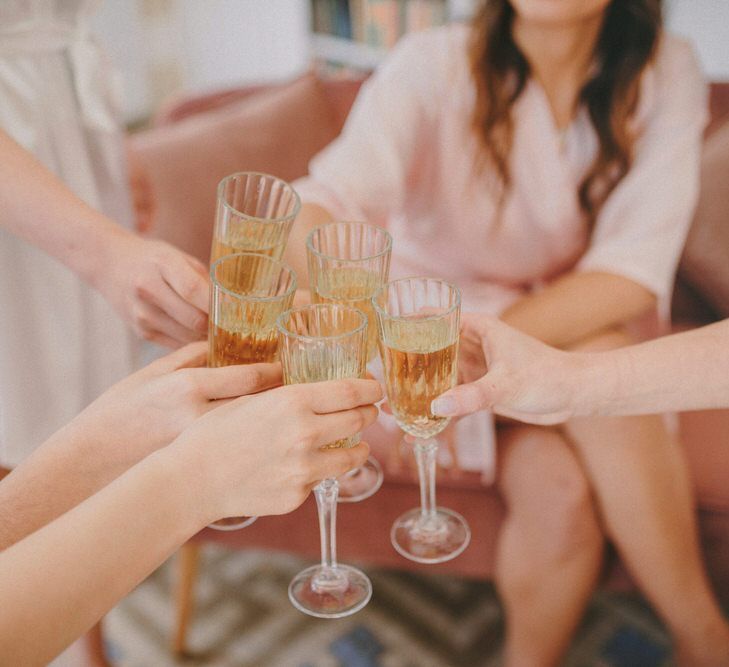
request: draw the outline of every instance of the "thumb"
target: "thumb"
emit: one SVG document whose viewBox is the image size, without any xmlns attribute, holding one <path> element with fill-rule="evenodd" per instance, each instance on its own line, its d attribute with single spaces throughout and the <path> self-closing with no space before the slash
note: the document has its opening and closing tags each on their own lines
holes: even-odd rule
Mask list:
<svg viewBox="0 0 729 667">
<path fill-rule="evenodd" d="M 455 387 L 432 401 L 431 410 L 436 416 L 445 417 L 457 417 L 467 415 L 482 410 L 491 409 L 495 403 L 496 389 L 487 375 L 474 382 Z"/>
</svg>

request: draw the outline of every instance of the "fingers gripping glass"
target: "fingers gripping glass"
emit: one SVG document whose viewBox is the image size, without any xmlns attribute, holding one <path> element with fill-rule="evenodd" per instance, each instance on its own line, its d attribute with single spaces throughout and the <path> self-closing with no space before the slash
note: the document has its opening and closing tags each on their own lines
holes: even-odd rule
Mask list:
<svg viewBox="0 0 729 667">
<path fill-rule="evenodd" d="M 216 213 L 211 254 L 211 264 L 223 256 L 234 253 L 251 252 L 268 255 L 276 260 L 282 257 L 291 228 L 301 206 L 299 196 L 287 182 L 270 175 L 253 172 L 239 172 L 226 177 L 218 184 Z"/>
<path fill-rule="evenodd" d="M 388 279 L 392 244 L 392 237 L 385 229 L 362 222 L 346 222 L 342 221 L 324 225 L 313 230 L 306 240 L 309 280 L 313 303 L 337 303 L 362 310 L 368 318 L 367 360 L 373 359 L 377 350 L 377 330 L 371 298 Z M 383 480 L 382 468 L 375 458 L 369 457 L 366 463 L 339 479 L 339 502 L 358 502 L 371 496 L 381 487 Z"/>
<path fill-rule="evenodd" d="M 285 384 L 316 382 L 335 379 L 363 377 L 366 364 L 367 319 L 363 313 L 356 309 L 335 304 L 319 304 L 301 307 L 282 314 L 278 320 L 281 359 Z M 336 555 L 336 516 L 338 485 L 337 479 L 325 479 L 314 488 L 317 505 L 321 540 L 321 564 L 303 570 L 290 583 L 289 596 L 293 605 L 303 613 L 322 618 L 338 618 L 353 614 L 366 605 L 372 594 L 371 584 L 367 576 L 356 568 L 338 563 Z M 355 446 L 360 441 L 358 434 L 329 444 L 325 448 L 341 448 Z"/>
<path fill-rule="evenodd" d="M 464 518 L 451 510 L 436 506 L 435 483 L 437 442 L 433 438 L 447 426 L 449 419 L 435 416 L 429 408 L 432 400 L 456 384 L 457 355 L 460 313 L 460 294 L 459 289 L 443 281 L 429 278 L 407 278 L 387 283 L 373 299 L 384 366 L 388 402 L 398 424 L 404 431 L 417 439 L 414 448 L 419 472 L 421 507 L 410 511 L 398 518 L 391 529 L 391 540 L 395 549 L 406 558 L 420 563 L 439 563 L 455 558 L 466 548 L 470 540 L 470 530 Z"/>
<path fill-rule="evenodd" d="M 263 255 L 252 253 L 239 253 L 220 257 L 211 268 L 211 287 L 208 366 L 213 367 L 274 361 L 277 357 L 278 344 L 277 317 L 291 306 L 296 288 L 295 274 L 286 264 Z M 234 530 L 251 524 L 256 517 L 230 517 L 216 522 L 209 527 L 221 530 Z"/>
</svg>

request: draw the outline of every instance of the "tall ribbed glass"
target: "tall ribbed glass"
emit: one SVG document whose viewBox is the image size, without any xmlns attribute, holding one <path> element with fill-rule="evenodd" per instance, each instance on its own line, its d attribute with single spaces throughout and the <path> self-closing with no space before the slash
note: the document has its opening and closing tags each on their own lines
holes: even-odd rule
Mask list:
<svg viewBox="0 0 729 667">
<path fill-rule="evenodd" d="M 270 175 L 254 172 L 239 172 L 226 177 L 218 184 L 216 213 L 211 254 L 211 264 L 224 255 L 245 252 L 253 252 L 267 255 L 275 259 L 282 257 L 292 225 L 300 209 L 300 197 L 287 182 Z"/>
<path fill-rule="evenodd" d="M 314 304 L 291 310 L 281 315 L 278 321 L 280 337 L 280 354 L 285 384 L 316 382 L 335 379 L 363 377 L 367 358 L 367 320 L 365 315 L 357 309 L 336 304 Z M 336 516 L 338 485 L 337 479 L 325 479 L 314 488 L 318 511 L 321 543 L 321 564 L 304 569 L 292 581 L 289 587 L 289 596 L 293 605 L 303 613 L 322 618 L 338 618 L 351 615 L 366 605 L 372 594 L 371 583 L 365 574 L 356 568 L 338 563 L 336 555 Z M 359 434 L 327 444 L 325 448 L 352 447 L 360 440 Z"/>
<path fill-rule="evenodd" d="M 283 263 L 263 255 L 252 253 L 239 253 L 221 257 L 211 266 L 211 297 L 210 301 L 208 366 L 213 367 L 274 361 L 277 357 L 278 341 L 277 318 L 291 307 L 297 283 L 293 270 Z M 256 518 L 232 517 L 215 522 L 210 527 L 221 530 L 232 530 L 248 526 Z"/>
<path fill-rule="evenodd" d="M 417 440 L 414 447 L 420 477 L 421 507 L 410 511 L 398 518 L 392 528 L 391 539 L 396 550 L 408 559 L 424 563 L 437 563 L 449 560 L 460 554 L 470 542 L 470 530 L 464 518 L 451 510 L 436 506 L 435 485 L 437 443 L 433 438 L 447 426 L 449 419 L 435 416 L 430 409 L 432 400 L 455 385 L 457 380 L 457 360 L 460 318 L 460 293 L 457 287 L 440 280 L 429 278 L 407 278 L 387 283 L 372 300 L 376 312 L 388 403 L 399 426 Z"/>
<path fill-rule="evenodd" d="M 363 310 L 368 319 L 368 336 L 367 347 L 368 359 L 372 360 L 377 352 L 377 330 L 371 298 L 388 279 L 392 244 L 392 236 L 383 228 L 363 222 L 340 221 L 318 227 L 309 234 L 306 241 L 310 290 L 313 303 L 338 303 Z M 339 479 L 339 502 L 358 502 L 370 497 L 381 487 L 383 480 L 382 468 L 374 457 L 369 457 L 366 463 Z"/>
</svg>

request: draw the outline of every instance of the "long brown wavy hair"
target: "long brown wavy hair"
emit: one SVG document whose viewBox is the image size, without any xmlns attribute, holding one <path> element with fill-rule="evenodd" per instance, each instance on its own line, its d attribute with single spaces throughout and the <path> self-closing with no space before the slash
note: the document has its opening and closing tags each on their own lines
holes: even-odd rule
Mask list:
<svg viewBox="0 0 729 667">
<path fill-rule="evenodd" d="M 595 45 L 592 66 L 578 96 L 578 105 L 586 109 L 599 141 L 598 153 L 580 184 L 577 195 L 580 207 L 591 227 L 604 201 L 631 167 L 635 140 L 630 121 L 638 102 L 640 77 L 655 51 L 662 25 L 662 0 L 613 0 L 606 8 L 602 26 Z M 513 39 L 512 26 L 515 12 L 508 0 L 485 0 L 473 20 L 470 53 L 471 71 L 476 88 L 476 102 L 472 125 L 485 150 L 484 155 L 494 168 L 501 187 L 502 199 L 510 184 L 509 159 L 513 133 L 511 109 L 524 88 L 530 75 L 529 64 Z"/>
</svg>

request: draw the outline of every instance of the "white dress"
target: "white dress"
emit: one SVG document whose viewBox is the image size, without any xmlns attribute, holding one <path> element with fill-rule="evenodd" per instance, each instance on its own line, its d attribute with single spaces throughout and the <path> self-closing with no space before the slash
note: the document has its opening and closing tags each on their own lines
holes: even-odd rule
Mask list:
<svg viewBox="0 0 729 667">
<path fill-rule="evenodd" d="M 0 465 L 16 465 L 54 431 L 77 414 L 104 389 L 134 369 L 135 346 L 131 334 L 104 299 L 54 259 L 0 228 Z M 128 192 L 122 135 L 113 110 L 110 81 L 103 57 L 88 34 L 88 18 L 96 3 L 88 0 L 1 0 L 0 5 L 0 127 L 33 154 L 89 204 L 127 227 L 131 221 L 131 203 Z"/>
</svg>

